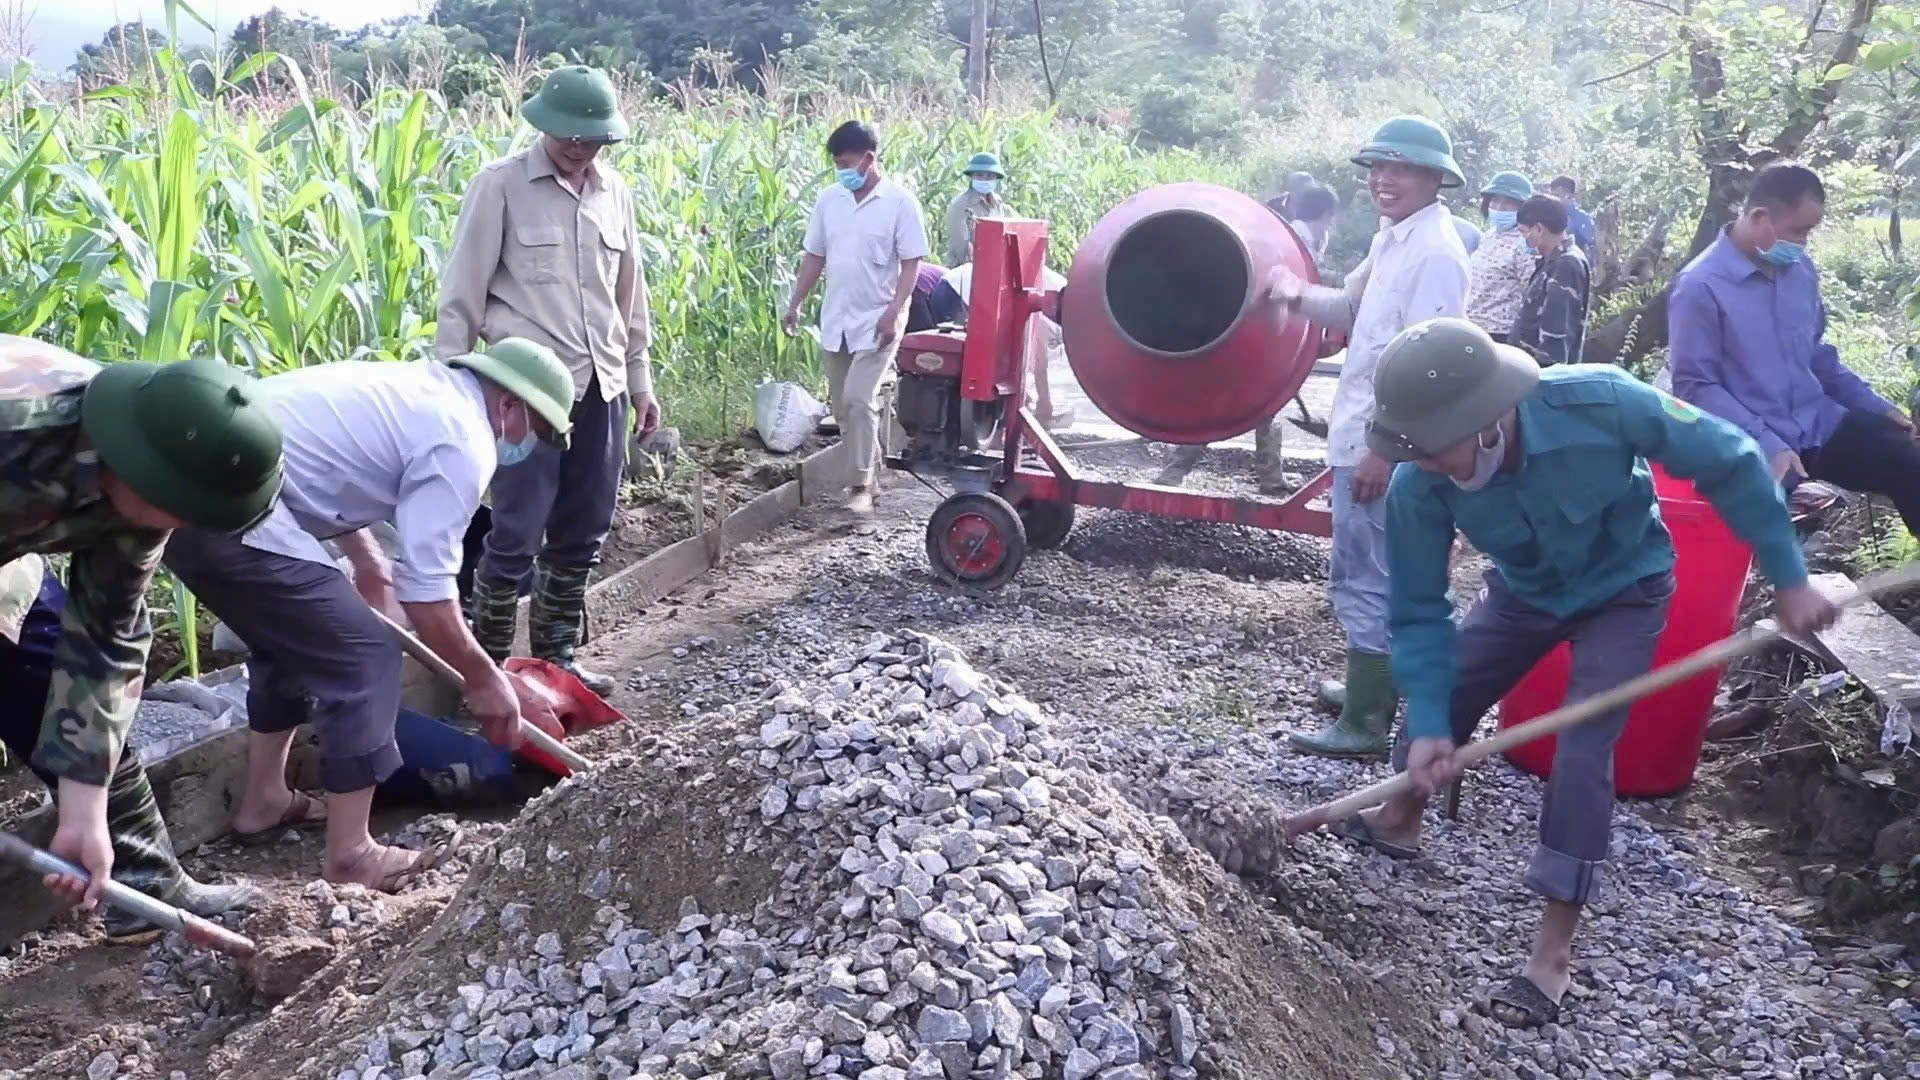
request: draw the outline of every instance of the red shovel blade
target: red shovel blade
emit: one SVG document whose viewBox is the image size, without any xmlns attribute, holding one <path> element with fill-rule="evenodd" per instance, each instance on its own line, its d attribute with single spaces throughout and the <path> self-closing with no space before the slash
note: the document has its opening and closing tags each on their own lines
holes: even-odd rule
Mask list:
<svg viewBox="0 0 1920 1080">
<path fill-rule="evenodd" d="M 512 657 L 505 662 L 505 670 L 521 677 L 541 699 L 536 702 L 523 701 L 522 716 L 557 739 L 628 719 L 625 715 L 588 689 L 571 673 L 547 661 L 524 657 Z M 556 776 L 565 777 L 571 774 L 566 766 L 546 753 L 525 744 L 515 756 Z"/>
</svg>

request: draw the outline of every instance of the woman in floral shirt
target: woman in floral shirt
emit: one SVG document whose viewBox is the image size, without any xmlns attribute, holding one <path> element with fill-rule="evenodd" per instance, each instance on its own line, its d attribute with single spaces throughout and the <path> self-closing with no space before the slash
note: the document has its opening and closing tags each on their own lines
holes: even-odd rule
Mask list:
<svg viewBox="0 0 1920 1080">
<path fill-rule="evenodd" d="M 1518 316 L 1537 261 L 1535 252 L 1515 227 L 1519 206 L 1532 196 L 1532 184 L 1523 174 L 1509 171 L 1497 173 L 1482 192 L 1482 210 L 1491 228 L 1469 258 L 1470 283 L 1465 312 L 1467 318 L 1488 332 L 1498 342 L 1507 342 Z"/>
</svg>

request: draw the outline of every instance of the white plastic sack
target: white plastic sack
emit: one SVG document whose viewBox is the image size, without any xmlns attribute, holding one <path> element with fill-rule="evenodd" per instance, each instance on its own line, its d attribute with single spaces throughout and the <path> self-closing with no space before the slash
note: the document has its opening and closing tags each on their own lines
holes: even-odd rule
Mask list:
<svg viewBox="0 0 1920 1080">
<path fill-rule="evenodd" d="M 790 382 L 776 382 L 764 377 L 755 389 L 754 410 L 756 431 L 766 447 L 777 453 L 791 452 L 800 446 L 830 411 L 829 407 L 816 400 L 800 385 Z"/>
</svg>

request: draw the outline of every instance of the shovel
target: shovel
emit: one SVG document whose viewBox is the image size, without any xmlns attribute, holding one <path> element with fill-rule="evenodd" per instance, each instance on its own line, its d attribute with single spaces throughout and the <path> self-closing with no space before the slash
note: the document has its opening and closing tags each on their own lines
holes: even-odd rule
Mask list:
<svg viewBox="0 0 1920 1080">
<path fill-rule="evenodd" d="M 116 881 L 108 880 L 105 885 L 104 897 L 109 905 L 164 929 L 179 931 L 192 944 L 244 960 L 252 958 L 257 948 L 251 939 L 174 906 L 150 897 Z M 90 882 L 90 875 L 77 865 L 34 846 L 10 833 L 0 831 L 0 857 L 19 864 L 38 874 L 60 874 Z"/>
<path fill-rule="evenodd" d="M 464 688 L 465 681 L 454 668 L 415 635 L 378 610 L 373 612 L 399 640 L 404 650 L 417 661 L 454 688 Z M 519 732 L 525 741 L 574 772 L 583 772 L 591 768 L 591 762 L 583 756 L 567 747 L 557 738 L 522 717 L 520 721 Z"/>
<path fill-rule="evenodd" d="M 1558 733 L 1705 672 L 1752 654 L 1785 636 L 1775 625 L 1757 625 L 1588 699 L 1562 707 L 1530 721 L 1500 731 L 1486 739 L 1474 741 L 1456 751 L 1455 761 L 1464 769 L 1492 755 Z M 1285 820 L 1285 836 L 1289 840 L 1386 802 L 1414 790 L 1410 775 L 1404 772 L 1343 797 L 1314 807 Z M 1879 594 L 1920 583 L 1920 563 L 1873 575 L 1856 586 L 1853 592 L 1833 602 L 1841 610 Z"/>
</svg>

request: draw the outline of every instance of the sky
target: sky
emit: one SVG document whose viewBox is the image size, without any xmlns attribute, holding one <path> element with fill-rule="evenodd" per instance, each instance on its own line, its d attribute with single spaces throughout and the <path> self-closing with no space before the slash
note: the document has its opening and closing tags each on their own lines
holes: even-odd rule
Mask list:
<svg viewBox="0 0 1920 1080">
<path fill-rule="evenodd" d="M 54 72 L 65 71 L 80 46 L 98 41 L 104 32 L 117 23 L 144 17 L 154 28 L 165 30 L 164 0 L 23 0 L 32 17 L 33 58 L 41 68 Z M 315 14 L 348 29 L 386 18 L 415 13 L 428 5 L 418 0 L 280 0 L 280 8 Z M 238 22 L 276 5 L 273 0 L 185 0 L 191 7 L 226 36 Z M 183 38 L 191 42 L 204 42 L 213 36 L 183 13 L 178 19 Z M 0 0 L 0 6 L 10 6 L 7 0 Z"/>
</svg>

